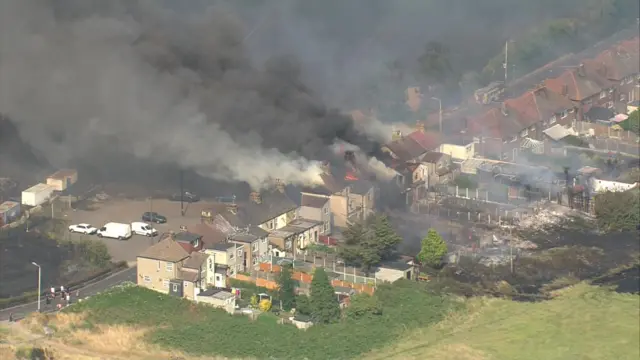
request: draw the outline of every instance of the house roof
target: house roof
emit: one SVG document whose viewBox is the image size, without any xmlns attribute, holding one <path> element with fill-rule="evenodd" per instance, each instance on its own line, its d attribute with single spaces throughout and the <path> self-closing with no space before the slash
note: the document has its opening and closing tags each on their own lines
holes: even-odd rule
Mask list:
<svg viewBox="0 0 640 360">
<path fill-rule="evenodd" d="M 191 282 L 195 282 L 198 280 L 199 276 L 199 272 L 193 271 L 179 271 L 178 276 L 179 279 L 185 281 Z"/>
<path fill-rule="evenodd" d="M 226 234 L 223 232 L 211 226 L 201 223 L 192 226 L 191 228 L 192 232 L 202 236 L 202 241 L 205 248 L 210 248 L 216 244 L 224 242 L 226 239 Z"/>
<path fill-rule="evenodd" d="M 437 163 L 442 157 L 446 155 L 446 154 L 439 152 L 429 152 L 423 157 L 422 162 L 427 163 Z"/>
<path fill-rule="evenodd" d="M 471 133 L 477 136 L 481 136 L 502 139 L 516 134 L 528 126 L 523 126 L 520 122 L 516 114 L 508 110 L 505 116 L 500 108 L 493 108 L 488 111 L 480 115 L 469 120 L 469 129 Z"/>
<path fill-rule="evenodd" d="M 254 225 L 258 225 L 291 211 L 297 208 L 297 204 L 284 193 L 277 190 L 273 190 L 271 191 L 266 191 L 261 194 L 261 202 L 260 204 L 250 201 L 243 206 L 244 214 L 248 220 L 248 224 Z"/>
<path fill-rule="evenodd" d="M 543 133 L 553 140 L 556 141 L 562 140 L 564 138 L 570 135 L 574 135 L 576 133 L 570 129 L 568 129 L 563 126 L 559 124 L 557 124 L 543 131 Z"/>
<path fill-rule="evenodd" d="M 366 195 L 373 188 L 373 184 L 370 182 L 366 180 L 358 179 L 360 180 L 351 181 L 349 186 L 352 193 L 359 195 Z"/>
<path fill-rule="evenodd" d="M 203 264 L 205 263 L 208 257 L 208 255 L 204 253 L 198 252 L 193 252 L 185 262 L 183 265 L 184 268 L 197 269 L 201 269 Z"/>
<path fill-rule="evenodd" d="M 593 106 L 588 111 L 584 113 L 585 114 L 583 115 L 592 120 L 608 120 L 615 116 L 615 113 L 609 109 L 601 107 Z"/>
<path fill-rule="evenodd" d="M 174 240 L 178 241 L 179 242 L 184 242 L 193 243 L 197 241 L 202 239 L 202 235 L 187 231 L 179 231 L 181 232 L 176 232 L 173 236 Z"/>
<path fill-rule="evenodd" d="M 417 130 L 407 135 L 407 137 L 411 139 L 417 143 L 425 150 L 429 151 L 433 150 L 438 147 L 441 143 L 439 135 L 435 133 Z"/>
<path fill-rule="evenodd" d="M 237 244 L 233 243 L 219 243 L 213 245 L 208 249 L 213 250 L 226 252 L 229 249 L 238 246 Z"/>
<path fill-rule="evenodd" d="M 322 185 L 310 186 L 302 187 L 301 191 L 306 193 L 323 195 L 328 196 L 336 193 L 341 191 L 345 189 L 347 185 L 343 178 L 338 177 L 328 173 L 324 173 L 320 175 L 324 183 Z"/>
<path fill-rule="evenodd" d="M 159 242 L 148 248 L 138 255 L 138 257 L 170 262 L 178 262 L 189 257 L 189 253 L 180 245 L 174 240 L 170 237 L 166 237 Z"/>
<path fill-rule="evenodd" d="M 229 292 L 219 289 L 212 288 L 206 290 L 199 293 L 198 296 L 206 296 L 221 300 L 226 300 L 235 297 L 235 295 Z"/>
<path fill-rule="evenodd" d="M 593 61 L 595 64 L 600 65 L 598 69 L 602 75 L 609 79 L 620 80 L 624 79 L 626 77 L 640 72 L 639 67 L 639 54 L 637 50 L 633 51 L 621 44 L 613 49 L 606 50 L 598 55 Z"/>
<path fill-rule="evenodd" d="M 235 241 L 245 243 L 252 243 L 257 240 L 259 239 L 259 237 L 252 234 L 246 233 L 238 233 L 231 236 L 229 237 L 230 241 Z"/>
<path fill-rule="evenodd" d="M 586 61 L 575 68 L 564 71 L 561 75 L 555 78 L 545 80 L 544 84 L 550 90 L 567 97 L 572 100 L 577 101 L 581 101 L 599 93 L 603 90 L 611 87 L 614 83 L 601 75 L 598 71 L 598 65 L 591 61 Z"/>
<path fill-rule="evenodd" d="M 395 140 L 385 145 L 397 158 L 402 160 L 407 161 L 414 159 L 428 151 L 420 145 L 417 141 L 409 137 L 403 137 L 403 138 Z"/>
<path fill-rule="evenodd" d="M 303 206 L 315 208 L 323 208 L 324 206 L 329 200 L 328 198 L 309 195 L 307 195 L 303 194 L 302 197 L 301 206 Z"/>
</svg>

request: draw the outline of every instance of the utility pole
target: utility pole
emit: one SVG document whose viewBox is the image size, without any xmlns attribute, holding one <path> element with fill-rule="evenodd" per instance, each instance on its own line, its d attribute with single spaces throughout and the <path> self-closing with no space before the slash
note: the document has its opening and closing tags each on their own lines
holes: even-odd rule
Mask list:
<svg viewBox="0 0 640 360">
<path fill-rule="evenodd" d="M 505 58 L 504 67 L 505 71 L 504 78 L 504 84 L 505 90 L 506 90 L 508 79 L 508 48 L 509 40 L 507 40 L 505 44 Z"/>
<path fill-rule="evenodd" d="M 512 233 L 512 229 L 510 226 L 509 230 L 510 236 L 509 240 L 510 254 L 510 270 L 512 274 L 514 272 L 513 253 L 513 246 L 512 241 L 513 243 Z"/>
<path fill-rule="evenodd" d="M 41 266 L 38 264 L 34 262 L 32 262 L 33 265 L 37 267 L 38 267 L 38 300 L 37 309 L 38 313 L 40 313 L 41 307 L 41 298 L 40 300 L 41 294 Z"/>
</svg>

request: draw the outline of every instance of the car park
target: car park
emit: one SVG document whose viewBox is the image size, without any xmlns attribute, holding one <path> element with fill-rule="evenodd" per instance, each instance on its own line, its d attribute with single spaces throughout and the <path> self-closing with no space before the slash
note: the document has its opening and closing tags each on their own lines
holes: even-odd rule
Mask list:
<svg viewBox="0 0 640 360">
<path fill-rule="evenodd" d="M 125 240 L 131 238 L 132 235 L 131 226 L 130 224 L 116 223 L 112 222 L 106 224 L 97 231 L 98 237 L 102 237 L 113 238 L 121 240 Z"/>
</svg>

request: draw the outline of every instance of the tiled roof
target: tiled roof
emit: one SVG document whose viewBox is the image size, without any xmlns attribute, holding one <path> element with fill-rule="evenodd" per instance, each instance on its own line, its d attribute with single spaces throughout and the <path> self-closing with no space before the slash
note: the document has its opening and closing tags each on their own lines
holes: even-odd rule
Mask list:
<svg viewBox="0 0 640 360">
<path fill-rule="evenodd" d="M 302 199 L 301 206 L 304 206 L 314 208 L 322 208 L 329 200 L 328 198 L 316 196 L 306 195 L 302 194 Z"/>
<path fill-rule="evenodd" d="M 170 262 L 178 262 L 189 257 L 189 253 L 180 245 L 174 240 L 170 237 L 165 237 L 164 239 L 143 251 L 143 252 L 137 256 L 139 257 L 145 258 Z"/>
<path fill-rule="evenodd" d="M 422 160 L 422 162 L 429 163 L 435 163 L 441 159 L 445 154 L 440 152 L 430 152 L 426 154 Z"/>
<path fill-rule="evenodd" d="M 184 268 L 197 269 L 201 269 L 203 264 L 205 263 L 208 257 L 208 255 L 204 253 L 198 252 L 193 252 L 185 262 L 183 265 Z"/>
<path fill-rule="evenodd" d="M 417 130 L 407 135 L 400 139 L 390 142 L 386 146 L 395 156 L 404 161 L 408 161 L 416 158 L 427 152 L 437 148 L 441 143 L 438 134 Z"/>
<path fill-rule="evenodd" d="M 485 113 L 473 118 L 469 120 L 469 131 L 476 136 L 480 136 L 503 139 L 516 134 L 527 126 L 521 125 L 516 115 L 508 111 L 506 116 L 503 114 L 501 109 L 493 108 Z"/>
<path fill-rule="evenodd" d="M 607 79 L 621 80 L 626 77 L 640 72 L 640 55 L 637 48 L 638 40 L 633 41 L 629 41 L 621 44 L 612 49 L 600 53 L 593 61 L 595 64 L 599 65 L 599 70 Z"/>
<path fill-rule="evenodd" d="M 424 150 L 430 151 L 435 149 L 441 144 L 440 140 L 440 136 L 436 133 L 429 132 L 423 131 L 415 131 L 407 135 L 407 137 L 413 140 L 419 144 Z"/>
<path fill-rule="evenodd" d="M 222 232 L 211 226 L 204 224 L 200 223 L 195 225 L 190 228 L 193 232 L 202 236 L 202 241 L 205 248 L 209 248 L 216 244 L 224 242 L 226 239 L 226 235 Z"/>
<path fill-rule="evenodd" d="M 191 271 L 180 271 L 178 275 L 180 280 L 191 282 L 195 282 L 198 280 L 199 276 L 199 272 Z"/>
<path fill-rule="evenodd" d="M 297 204 L 284 193 L 277 190 L 261 192 L 261 202 L 260 204 L 250 201 L 239 207 L 243 210 L 240 214 L 244 214 L 246 225 L 259 225 L 269 220 L 293 210 L 297 208 Z"/>
<path fill-rule="evenodd" d="M 611 87 L 614 83 L 599 74 L 597 65 L 591 61 L 587 61 L 576 68 L 567 70 L 560 75 L 559 77 L 545 80 L 545 86 L 552 91 L 567 97 L 572 100 L 581 101 L 599 93 L 604 89 Z"/>
</svg>

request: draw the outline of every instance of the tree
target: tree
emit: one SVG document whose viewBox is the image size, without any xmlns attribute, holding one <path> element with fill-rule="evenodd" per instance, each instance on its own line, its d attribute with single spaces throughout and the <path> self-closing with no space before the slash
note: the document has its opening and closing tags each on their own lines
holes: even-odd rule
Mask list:
<svg viewBox="0 0 640 360">
<path fill-rule="evenodd" d="M 339 248 L 338 254 L 345 262 L 353 264 L 354 263 L 361 265 L 365 272 L 369 272 L 372 267 L 378 264 L 381 260 L 390 258 L 395 247 L 402 242 L 402 238 L 397 234 L 391 225 L 387 217 L 382 215 L 372 217 L 366 222 L 358 222 L 351 225 L 344 231 L 345 244 Z"/>
<path fill-rule="evenodd" d="M 640 135 L 640 110 L 636 110 L 629 114 L 629 118 L 623 123 L 623 129 L 628 130 Z"/>
<path fill-rule="evenodd" d="M 355 319 L 370 318 L 382 315 L 383 310 L 382 306 L 377 297 L 373 296 L 366 293 L 363 293 L 352 296 L 350 303 L 346 311 L 346 316 L 351 319 Z"/>
<path fill-rule="evenodd" d="M 296 314 L 308 315 L 312 315 L 312 310 L 310 300 L 308 296 L 304 295 L 298 295 L 295 300 L 296 308 Z"/>
<path fill-rule="evenodd" d="M 391 225 L 388 218 L 383 215 L 378 215 L 372 218 L 372 228 L 375 241 L 375 245 L 378 251 L 379 256 L 383 259 L 389 258 L 396 246 L 402 242 L 402 238 L 397 234 Z"/>
<path fill-rule="evenodd" d="M 278 286 L 278 297 L 281 301 L 283 310 L 290 311 L 295 305 L 295 284 L 292 278 L 292 265 L 284 265 L 279 275 L 277 280 Z"/>
<path fill-rule="evenodd" d="M 320 267 L 315 270 L 311 284 L 311 294 L 310 299 L 311 311 L 311 315 L 314 321 L 318 323 L 329 323 L 337 321 L 340 317 L 340 309 L 338 300 L 334 290 L 324 269 Z"/>
<path fill-rule="evenodd" d="M 597 222 L 600 229 L 607 232 L 626 231 L 634 231 L 640 223 L 640 193 L 638 189 L 633 189 L 625 192 L 608 192 L 596 195 L 595 200 L 595 213 Z"/>
<path fill-rule="evenodd" d="M 418 261 L 424 265 L 432 267 L 437 267 L 441 265 L 444 257 L 447 253 L 447 245 L 439 234 L 435 229 L 430 228 L 427 235 L 422 241 L 421 246 L 421 250 L 417 256 Z"/>
</svg>

